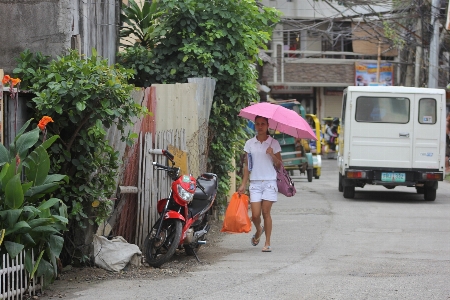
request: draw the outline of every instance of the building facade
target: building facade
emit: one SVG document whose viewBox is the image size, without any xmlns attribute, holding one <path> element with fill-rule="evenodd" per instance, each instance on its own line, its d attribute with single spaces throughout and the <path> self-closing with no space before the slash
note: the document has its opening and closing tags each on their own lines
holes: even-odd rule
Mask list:
<svg viewBox="0 0 450 300">
<path fill-rule="evenodd" d="M 381 13 L 389 11 L 391 7 L 381 6 L 366 6 L 349 8 L 341 5 L 336 1 L 332 1 L 333 6 L 322 1 L 296 0 L 261 0 L 263 5 L 276 8 L 283 13 L 282 19 L 274 30 L 272 40 L 266 52 L 276 63 L 275 65 L 265 64 L 262 73 L 262 79 L 271 88 L 270 97 L 276 100 L 296 99 L 302 104 L 307 113 L 313 113 L 321 117 L 340 117 L 343 89 L 350 85 L 368 85 L 375 84 L 396 85 L 395 63 L 398 58 L 398 53 L 388 45 L 377 41 L 375 29 L 369 26 L 361 20 L 360 16 L 372 16 L 374 11 Z M 365 78 L 359 82 L 355 81 L 357 77 Z"/>
</svg>

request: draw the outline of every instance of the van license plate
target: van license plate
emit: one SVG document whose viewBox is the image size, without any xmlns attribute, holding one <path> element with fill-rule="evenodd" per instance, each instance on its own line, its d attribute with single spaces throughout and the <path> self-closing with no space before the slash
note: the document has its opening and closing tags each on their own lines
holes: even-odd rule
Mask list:
<svg viewBox="0 0 450 300">
<path fill-rule="evenodd" d="M 385 182 L 405 182 L 405 177 L 406 179 L 405 173 L 382 173 L 381 180 Z"/>
</svg>

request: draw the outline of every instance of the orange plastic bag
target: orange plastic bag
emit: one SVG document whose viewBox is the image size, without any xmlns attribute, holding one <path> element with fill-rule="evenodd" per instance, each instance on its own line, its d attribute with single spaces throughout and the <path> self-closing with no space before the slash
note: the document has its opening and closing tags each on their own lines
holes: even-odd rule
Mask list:
<svg viewBox="0 0 450 300">
<path fill-rule="evenodd" d="M 248 215 L 248 207 L 249 197 L 244 194 L 239 195 L 236 191 L 232 196 L 227 208 L 221 232 L 236 233 L 247 233 L 251 231 L 251 223 L 250 219 Z"/>
</svg>

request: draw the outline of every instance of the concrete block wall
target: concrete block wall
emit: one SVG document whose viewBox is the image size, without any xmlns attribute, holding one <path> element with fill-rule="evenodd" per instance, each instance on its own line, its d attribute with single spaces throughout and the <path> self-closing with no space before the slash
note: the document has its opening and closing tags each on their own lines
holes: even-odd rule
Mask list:
<svg viewBox="0 0 450 300">
<path fill-rule="evenodd" d="M 28 0 L 26 1 L 2 1 L 0 8 L 0 28 L 2 28 L 0 38 L 0 65 L 4 70 L 6 74 L 11 74 L 13 69 L 17 66 L 16 59 L 22 51 L 28 49 L 32 52 L 40 52 L 45 55 L 49 55 L 53 56 L 60 55 L 71 46 L 71 35 L 73 23 L 72 16 L 72 7 L 71 0 Z"/>
</svg>

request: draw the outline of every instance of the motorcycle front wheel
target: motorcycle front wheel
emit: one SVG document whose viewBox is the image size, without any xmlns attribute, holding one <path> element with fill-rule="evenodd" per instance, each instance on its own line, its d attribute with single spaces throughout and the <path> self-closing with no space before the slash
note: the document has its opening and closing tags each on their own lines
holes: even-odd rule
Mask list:
<svg viewBox="0 0 450 300">
<path fill-rule="evenodd" d="M 165 263 L 174 255 L 175 251 L 178 247 L 182 232 L 182 225 L 181 220 L 175 219 L 169 219 L 161 221 L 163 222 L 160 233 L 157 237 L 156 235 L 159 225 L 159 221 L 153 226 L 152 230 L 148 235 L 145 240 L 144 246 L 144 250 L 147 263 L 151 266 L 155 267 L 159 267 Z"/>
</svg>

